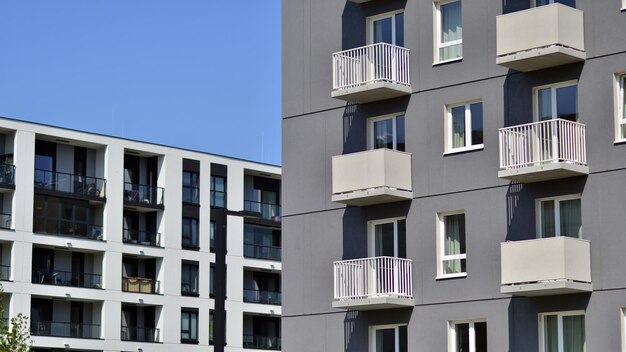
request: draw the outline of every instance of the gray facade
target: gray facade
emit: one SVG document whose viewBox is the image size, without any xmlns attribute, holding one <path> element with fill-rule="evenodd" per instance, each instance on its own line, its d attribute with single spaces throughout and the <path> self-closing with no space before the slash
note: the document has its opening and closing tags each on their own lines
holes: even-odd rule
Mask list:
<svg viewBox="0 0 626 352">
<path fill-rule="evenodd" d="M 371 351 L 369 326 L 408 323 L 407 351 L 455 351 L 449 347 L 449 322 L 477 319 L 487 322 L 488 351 L 541 352 L 540 313 L 583 311 L 586 351 L 623 351 L 626 292 L 624 213 L 626 206 L 626 144 L 615 142 L 616 96 L 615 75 L 626 72 L 626 14 L 618 0 L 577 1 L 575 7 L 584 13 L 585 61 L 521 73 L 496 64 L 496 16 L 530 7 L 529 1 L 462 0 L 463 60 L 434 65 L 434 3 L 430 1 L 370 1 L 360 4 L 345 0 L 291 0 L 283 2 L 283 232 L 283 350 L 303 352 L 342 352 Z M 501 293 L 501 243 L 537 239 L 537 199 L 580 194 L 583 239 L 589 241 L 592 291 L 572 294 L 539 294 L 533 297 Z M 577 81 L 578 122 L 586 126 L 586 159 L 590 174 L 531 183 L 516 183 L 499 177 L 499 129 L 533 122 L 533 88 L 568 81 Z M 406 217 L 406 257 L 413 262 L 412 278 L 414 307 L 351 311 L 333 308 L 333 262 L 368 257 L 368 220 Z M 361 206 L 345 205 L 332 201 L 332 157 L 367 150 L 367 119 L 400 112 L 405 116 L 406 152 L 411 153 L 412 200 Z M 332 98 L 333 78 L 331 54 L 367 45 L 366 17 L 397 10 L 404 10 L 404 47 L 410 48 L 410 95 L 356 105 Z M 437 279 L 437 213 L 464 210 L 466 239 L 466 277 Z M 446 104 L 482 100 L 484 148 L 467 152 L 444 154 Z"/>
</svg>

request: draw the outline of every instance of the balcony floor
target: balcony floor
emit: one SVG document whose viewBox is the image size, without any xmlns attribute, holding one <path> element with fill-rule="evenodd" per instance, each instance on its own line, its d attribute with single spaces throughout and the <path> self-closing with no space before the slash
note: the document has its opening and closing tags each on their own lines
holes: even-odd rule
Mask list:
<svg viewBox="0 0 626 352">
<path fill-rule="evenodd" d="M 331 198 L 332 201 L 349 205 L 358 206 L 363 206 L 395 202 L 409 200 L 413 199 L 413 192 L 394 189 L 371 189 L 369 190 L 365 190 L 339 194 L 333 194 Z"/>
<path fill-rule="evenodd" d="M 362 85 L 356 87 L 336 90 L 332 90 L 331 97 L 338 99 L 360 104 L 365 103 L 389 99 L 411 94 L 412 92 L 411 87 L 403 85 L 387 82 L 376 82 Z"/>
<path fill-rule="evenodd" d="M 505 170 L 500 170 L 498 173 L 498 177 L 521 183 L 530 183 L 558 179 L 580 176 L 589 174 L 589 170 L 588 166 L 564 162 L 559 162 L 557 163 L 549 163 L 536 165 Z"/>
<path fill-rule="evenodd" d="M 337 300 L 332 302 L 332 308 L 345 309 L 356 311 L 376 310 L 412 307 L 415 305 L 414 299 L 408 298 L 403 298 L 392 296 L 381 296 L 377 297 L 370 297 L 361 299 L 345 300 Z"/>
<path fill-rule="evenodd" d="M 528 72 L 577 62 L 586 60 L 586 53 L 575 49 L 561 46 L 549 46 L 551 47 L 540 48 L 511 54 L 498 57 L 496 59 L 496 64 L 503 66 L 522 72 Z"/>
<path fill-rule="evenodd" d="M 592 292 L 592 284 L 590 283 L 577 282 L 566 280 L 561 281 L 550 281 L 513 285 L 503 285 L 500 290 L 502 294 L 510 294 L 516 296 L 523 296 L 530 297 L 569 294 Z"/>
</svg>

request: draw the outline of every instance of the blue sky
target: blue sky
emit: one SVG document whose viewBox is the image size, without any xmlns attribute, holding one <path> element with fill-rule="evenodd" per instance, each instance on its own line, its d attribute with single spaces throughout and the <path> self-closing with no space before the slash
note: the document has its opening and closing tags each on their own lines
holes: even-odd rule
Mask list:
<svg viewBox="0 0 626 352">
<path fill-rule="evenodd" d="M 243 0 L 239 1 L 187 0 L 2 0 L 0 7 L 0 116 L 9 117 L 99 133 L 193 149 L 275 164 L 280 164 L 280 71 L 281 19 L 280 0 Z"/>
</svg>

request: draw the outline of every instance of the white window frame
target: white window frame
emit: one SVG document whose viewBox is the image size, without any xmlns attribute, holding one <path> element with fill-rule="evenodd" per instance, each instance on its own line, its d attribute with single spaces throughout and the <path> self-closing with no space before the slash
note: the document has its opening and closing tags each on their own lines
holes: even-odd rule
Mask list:
<svg viewBox="0 0 626 352">
<path fill-rule="evenodd" d="M 578 86 L 578 80 L 570 80 L 572 81 L 567 81 L 551 84 L 533 87 L 533 122 L 539 122 L 539 107 L 538 94 L 539 90 L 542 90 L 547 88 L 551 88 L 551 104 L 552 112 L 551 110 L 552 119 L 555 119 L 557 115 L 557 111 L 556 90 L 560 88 L 572 86 Z M 577 105 L 577 119 L 579 116 L 579 110 Z M 577 103 L 578 105 L 578 98 Z"/>
<path fill-rule="evenodd" d="M 622 0 L 622 3 L 621 10 L 626 10 L 626 0 Z"/>
<path fill-rule="evenodd" d="M 621 350 L 622 352 L 626 352 L 626 307 L 623 307 L 620 311 L 620 320 L 621 340 Z"/>
<path fill-rule="evenodd" d="M 585 310 L 576 310 L 574 311 L 548 312 L 544 313 L 540 313 L 538 316 L 539 340 L 539 352 L 545 352 L 545 347 L 544 340 L 545 342 L 544 329 L 544 319 L 546 316 L 557 315 L 558 336 L 558 340 L 559 352 L 568 352 L 563 350 L 563 317 L 568 316 L 578 316 L 580 315 L 585 316 Z"/>
<path fill-rule="evenodd" d="M 615 91 L 615 143 L 621 143 L 626 142 L 626 136 L 622 137 L 621 134 L 621 126 L 626 124 L 626 111 L 624 111 L 624 90 L 626 90 L 626 73 L 616 73 L 614 77 Z M 625 4 L 626 6 L 626 0 L 623 0 Z"/>
<path fill-rule="evenodd" d="M 535 200 L 536 227 L 537 239 L 543 238 L 541 216 L 541 203 L 545 201 L 555 201 L 555 237 L 561 237 L 560 220 L 560 202 L 569 200 L 580 199 L 582 204 L 582 199 L 581 194 L 569 194 L 571 195 L 557 196 L 553 197 L 539 198 Z M 582 220 L 582 208 L 581 210 L 581 222 Z M 582 239 L 582 233 L 581 236 Z"/>
<path fill-rule="evenodd" d="M 374 44 L 374 22 L 380 20 L 387 18 L 391 18 L 392 22 L 392 44 L 397 46 L 396 29 L 396 22 L 395 15 L 402 13 L 404 13 L 404 10 L 398 10 L 385 13 L 372 16 L 366 18 L 367 30 L 367 44 L 369 45 Z"/>
<path fill-rule="evenodd" d="M 444 155 L 474 150 L 484 149 L 484 132 L 483 135 L 483 143 L 475 145 L 472 145 L 472 138 L 471 134 L 472 128 L 471 124 L 472 120 L 470 105 L 484 102 L 480 99 L 464 102 L 447 104 L 445 108 L 445 115 L 444 128 L 445 132 L 444 141 L 445 144 L 444 149 Z M 452 115 L 451 111 L 454 107 L 465 106 L 465 147 L 453 148 L 452 143 L 453 130 Z M 484 129 L 484 115 L 483 117 L 483 131 Z M 484 103 L 483 105 L 483 116 L 484 114 Z"/>
<path fill-rule="evenodd" d="M 396 351 L 394 352 L 399 352 L 400 342 L 399 340 L 400 336 L 399 332 L 399 328 L 403 326 L 407 326 L 407 324 L 391 324 L 387 325 L 379 325 L 369 326 L 369 349 L 368 347 L 369 352 L 376 352 L 376 331 L 379 330 L 389 329 L 393 328 L 395 331 L 395 341 Z M 407 334 L 408 336 L 408 331 Z"/>
<path fill-rule="evenodd" d="M 398 137 L 397 128 L 397 118 L 401 116 L 405 116 L 405 128 L 406 126 L 406 117 L 404 112 L 400 112 L 402 113 L 398 113 L 380 116 L 369 118 L 367 121 L 367 150 L 374 150 L 374 123 L 380 121 L 391 119 L 392 121 L 393 145 L 393 150 L 397 150 L 397 135 Z M 406 138 L 406 132 L 405 134 L 405 140 Z"/>
<path fill-rule="evenodd" d="M 463 0 L 445 0 L 441 1 L 436 1 L 433 3 L 434 7 L 434 50 L 434 61 L 433 65 L 435 65 L 452 62 L 459 61 L 463 59 L 463 54 L 459 57 L 446 60 L 441 60 L 440 55 L 440 49 L 447 47 L 456 45 L 463 44 L 463 39 L 456 40 L 442 43 L 441 33 L 442 31 L 441 6 L 444 5 L 455 2 L 460 2 Z"/>
<path fill-rule="evenodd" d="M 443 279 L 463 277 L 467 277 L 467 272 L 448 274 L 444 274 L 444 262 L 452 260 L 465 260 L 467 266 L 467 251 L 464 253 L 456 255 L 445 255 L 445 218 L 446 216 L 466 214 L 465 210 L 458 210 L 454 211 L 437 213 L 437 242 L 436 240 L 437 248 L 437 274 L 436 279 Z M 467 215 L 466 218 L 466 232 L 465 245 L 467 250 Z"/>
<path fill-rule="evenodd" d="M 457 339 L 456 330 L 456 324 L 469 324 L 469 336 L 470 350 L 467 352 L 475 352 L 476 347 L 475 338 L 476 338 L 475 331 L 474 323 L 485 323 L 488 321 L 484 318 L 477 319 L 456 320 L 448 322 L 448 352 L 456 352 L 456 337 Z"/>
<path fill-rule="evenodd" d="M 383 224 L 393 223 L 394 227 L 394 257 L 398 257 L 399 250 L 398 243 L 398 222 L 407 219 L 404 217 L 398 217 L 394 218 L 391 218 L 374 220 L 368 221 L 367 225 L 368 229 L 368 257 L 375 257 L 375 226 Z"/>
</svg>

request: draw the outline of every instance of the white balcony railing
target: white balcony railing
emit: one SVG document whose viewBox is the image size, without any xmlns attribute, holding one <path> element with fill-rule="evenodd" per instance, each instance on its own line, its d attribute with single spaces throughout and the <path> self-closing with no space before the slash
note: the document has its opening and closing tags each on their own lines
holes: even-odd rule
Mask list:
<svg viewBox="0 0 626 352">
<path fill-rule="evenodd" d="M 499 129 L 500 149 L 500 169 L 507 169 L 522 168 L 540 164 L 562 162 L 583 165 L 587 165 L 586 156 L 585 125 L 583 124 L 560 119 L 554 119 L 545 121 L 504 128 Z"/>
<path fill-rule="evenodd" d="M 373 258 L 339 261 L 334 262 L 334 296 L 335 300 L 355 300 L 386 296 L 413 299 L 412 285 L 412 260 L 392 257 L 373 257 Z"/>
<path fill-rule="evenodd" d="M 334 53 L 332 56 L 333 60 L 333 90 L 339 90 L 358 87 L 364 85 L 377 82 L 387 82 L 406 86 L 410 86 L 409 63 L 409 49 L 386 43 L 378 43 L 366 46 Z"/>
</svg>

